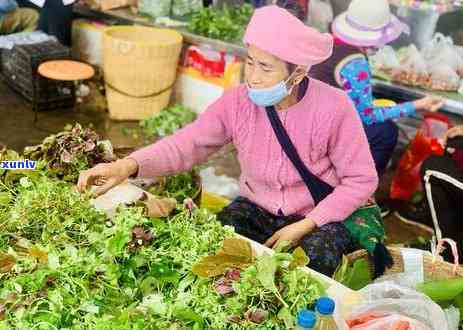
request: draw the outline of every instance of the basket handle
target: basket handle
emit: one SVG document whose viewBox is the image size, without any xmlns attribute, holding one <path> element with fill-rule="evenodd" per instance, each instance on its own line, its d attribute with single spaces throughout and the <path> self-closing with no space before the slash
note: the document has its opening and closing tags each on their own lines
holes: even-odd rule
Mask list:
<svg viewBox="0 0 463 330">
<path fill-rule="evenodd" d="M 454 240 L 447 238 L 442 238 L 442 233 L 439 225 L 435 208 L 432 196 L 432 191 L 430 182 L 430 178 L 433 176 L 439 179 L 447 182 L 454 185 L 458 188 L 463 190 L 463 183 L 462 183 L 448 175 L 440 172 L 431 170 L 426 170 L 424 179 L 426 194 L 432 218 L 435 231 L 435 235 L 432 241 L 431 247 L 433 258 L 433 263 L 442 252 L 444 243 L 448 243 L 451 248 L 454 259 L 454 266 L 453 271 L 455 275 L 457 268 L 459 264 L 459 257 L 458 253 L 457 244 Z"/>
</svg>

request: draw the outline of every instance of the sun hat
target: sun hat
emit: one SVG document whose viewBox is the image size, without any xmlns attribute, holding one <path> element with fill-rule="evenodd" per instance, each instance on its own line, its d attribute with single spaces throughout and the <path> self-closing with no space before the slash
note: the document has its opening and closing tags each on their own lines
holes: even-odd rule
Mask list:
<svg viewBox="0 0 463 330">
<path fill-rule="evenodd" d="M 403 33 L 409 34 L 409 27 L 392 14 L 387 0 L 353 0 L 349 6 L 347 11 L 336 17 L 332 25 L 332 29 L 333 33 L 336 37 L 349 44 L 356 46 L 368 47 L 373 46 L 383 46 L 399 37 Z"/>
<path fill-rule="evenodd" d="M 287 62 L 298 65 L 311 66 L 321 63 L 331 56 L 333 47 L 333 39 L 331 35 L 326 33 L 321 33 L 314 29 L 307 26 L 285 9 L 274 5 L 270 5 L 256 9 L 248 25 L 243 39 L 244 43 L 253 45 Z"/>
</svg>

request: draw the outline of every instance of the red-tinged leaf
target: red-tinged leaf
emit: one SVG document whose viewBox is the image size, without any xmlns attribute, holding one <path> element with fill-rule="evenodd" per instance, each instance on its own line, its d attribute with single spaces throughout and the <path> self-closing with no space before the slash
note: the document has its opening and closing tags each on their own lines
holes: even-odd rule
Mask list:
<svg viewBox="0 0 463 330">
<path fill-rule="evenodd" d="M 7 273 L 11 271 L 14 266 L 16 262 L 14 257 L 8 254 L 0 254 L 0 273 Z"/>
</svg>

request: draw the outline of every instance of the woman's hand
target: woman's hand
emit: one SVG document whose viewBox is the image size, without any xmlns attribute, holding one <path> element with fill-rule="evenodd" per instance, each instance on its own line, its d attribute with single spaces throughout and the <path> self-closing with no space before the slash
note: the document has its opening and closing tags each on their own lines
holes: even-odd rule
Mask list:
<svg viewBox="0 0 463 330">
<path fill-rule="evenodd" d="M 442 98 L 434 96 L 429 96 L 422 98 L 415 101 L 413 103 L 417 111 L 424 111 L 435 112 L 439 110 L 444 104 L 444 100 Z"/>
<path fill-rule="evenodd" d="M 448 139 L 451 139 L 459 136 L 463 136 L 463 125 L 459 125 L 461 126 L 456 126 L 452 128 L 447 131 L 444 137 L 444 145 L 446 145 Z"/>
<path fill-rule="evenodd" d="M 107 164 L 99 164 L 92 168 L 81 172 L 78 180 L 77 189 L 81 192 L 85 191 L 88 187 L 93 185 L 98 186 L 95 192 L 96 196 L 103 194 L 113 187 L 121 183 L 127 179 L 132 175 L 136 174 L 138 170 L 138 165 L 136 161 L 130 158 L 126 158 Z"/>
<path fill-rule="evenodd" d="M 304 236 L 311 232 L 317 225 L 310 219 L 305 219 L 284 227 L 278 231 L 269 239 L 265 242 L 265 246 L 271 248 L 275 248 L 281 243 L 285 241 L 290 242 L 292 246 L 296 246 Z"/>
</svg>

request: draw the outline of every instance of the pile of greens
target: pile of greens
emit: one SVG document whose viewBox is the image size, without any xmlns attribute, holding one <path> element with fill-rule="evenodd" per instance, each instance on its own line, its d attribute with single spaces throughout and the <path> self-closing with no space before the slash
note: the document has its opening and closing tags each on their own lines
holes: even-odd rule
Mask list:
<svg viewBox="0 0 463 330">
<path fill-rule="evenodd" d="M 280 251 L 273 256 L 266 255 L 255 259 L 249 246 L 235 239 L 232 228 L 222 226 L 211 213 L 201 209 L 182 209 L 175 215 L 165 220 L 145 217 L 141 207 L 121 207 L 111 219 L 91 206 L 88 195 L 79 195 L 71 184 L 46 175 L 46 171 L 25 173 L 12 183 L 0 182 L 0 329 L 259 329 L 285 329 L 293 320 L 298 309 L 314 302 L 323 292 L 323 287 L 300 268 L 309 260 L 298 250 L 291 254 Z M 225 253 L 227 261 L 219 267 L 207 263 L 208 258 L 222 258 Z M 206 276 L 198 276 L 198 271 L 208 271 Z M 227 287 L 227 294 L 220 287 Z"/>
<path fill-rule="evenodd" d="M 184 200 L 188 198 L 194 198 L 198 197 L 201 191 L 201 183 L 200 178 L 197 171 L 193 170 L 193 171 L 181 173 L 176 175 L 167 177 L 161 178 L 158 182 L 148 189 L 149 192 L 156 196 L 172 198 L 176 199 L 178 203 L 183 203 Z"/>
<path fill-rule="evenodd" d="M 161 138 L 172 134 L 187 124 L 193 122 L 196 118 L 196 113 L 185 107 L 180 105 L 176 105 L 167 108 L 151 116 L 150 118 L 140 121 L 140 126 L 144 135 L 148 138 Z"/>
<path fill-rule="evenodd" d="M 224 242 L 223 248 L 215 255 L 203 258 L 199 263 L 193 266 L 193 272 L 201 277 L 214 279 L 214 290 L 223 297 L 222 309 L 227 313 L 227 320 L 244 328 L 248 328 L 259 323 L 265 329 L 289 329 L 295 326 L 295 315 L 303 308 L 314 307 L 315 302 L 324 292 L 324 287 L 301 268 L 309 264 L 309 259 L 300 247 L 291 254 L 278 249 L 273 256 L 265 253 L 254 261 L 251 247 L 248 242 L 238 239 L 229 239 Z"/>
<path fill-rule="evenodd" d="M 190 22 L 188 28 L 192 32 L 210 38 L 231 42 L 236 42 L 240 40 L 249 21 L 253 13 L 253 7 L 247 3 L 238 7 L 225 7 L 221 9 L 210 7 L 205 8 L 193 14 Z"/>
<path fill-rule="evenodd" d="M 24 156 L 33 160 L 41 160 L 46 162 L 49 174 L 53 174 L 66 181 L 76 182 L 79 176 L 80 171 L 90 168 L 99 163 L 114 161 L 114 157 L 111 144 L 107 141 L 101 141 L 96 132 L 89 128 L 82 128 L 80 124 L 77 124 L 72 127 L 66 127 L 64 131 L 54 135 L 45 138 L 41 145 L 26 147 L 24 151 Z"/>
</svg>

